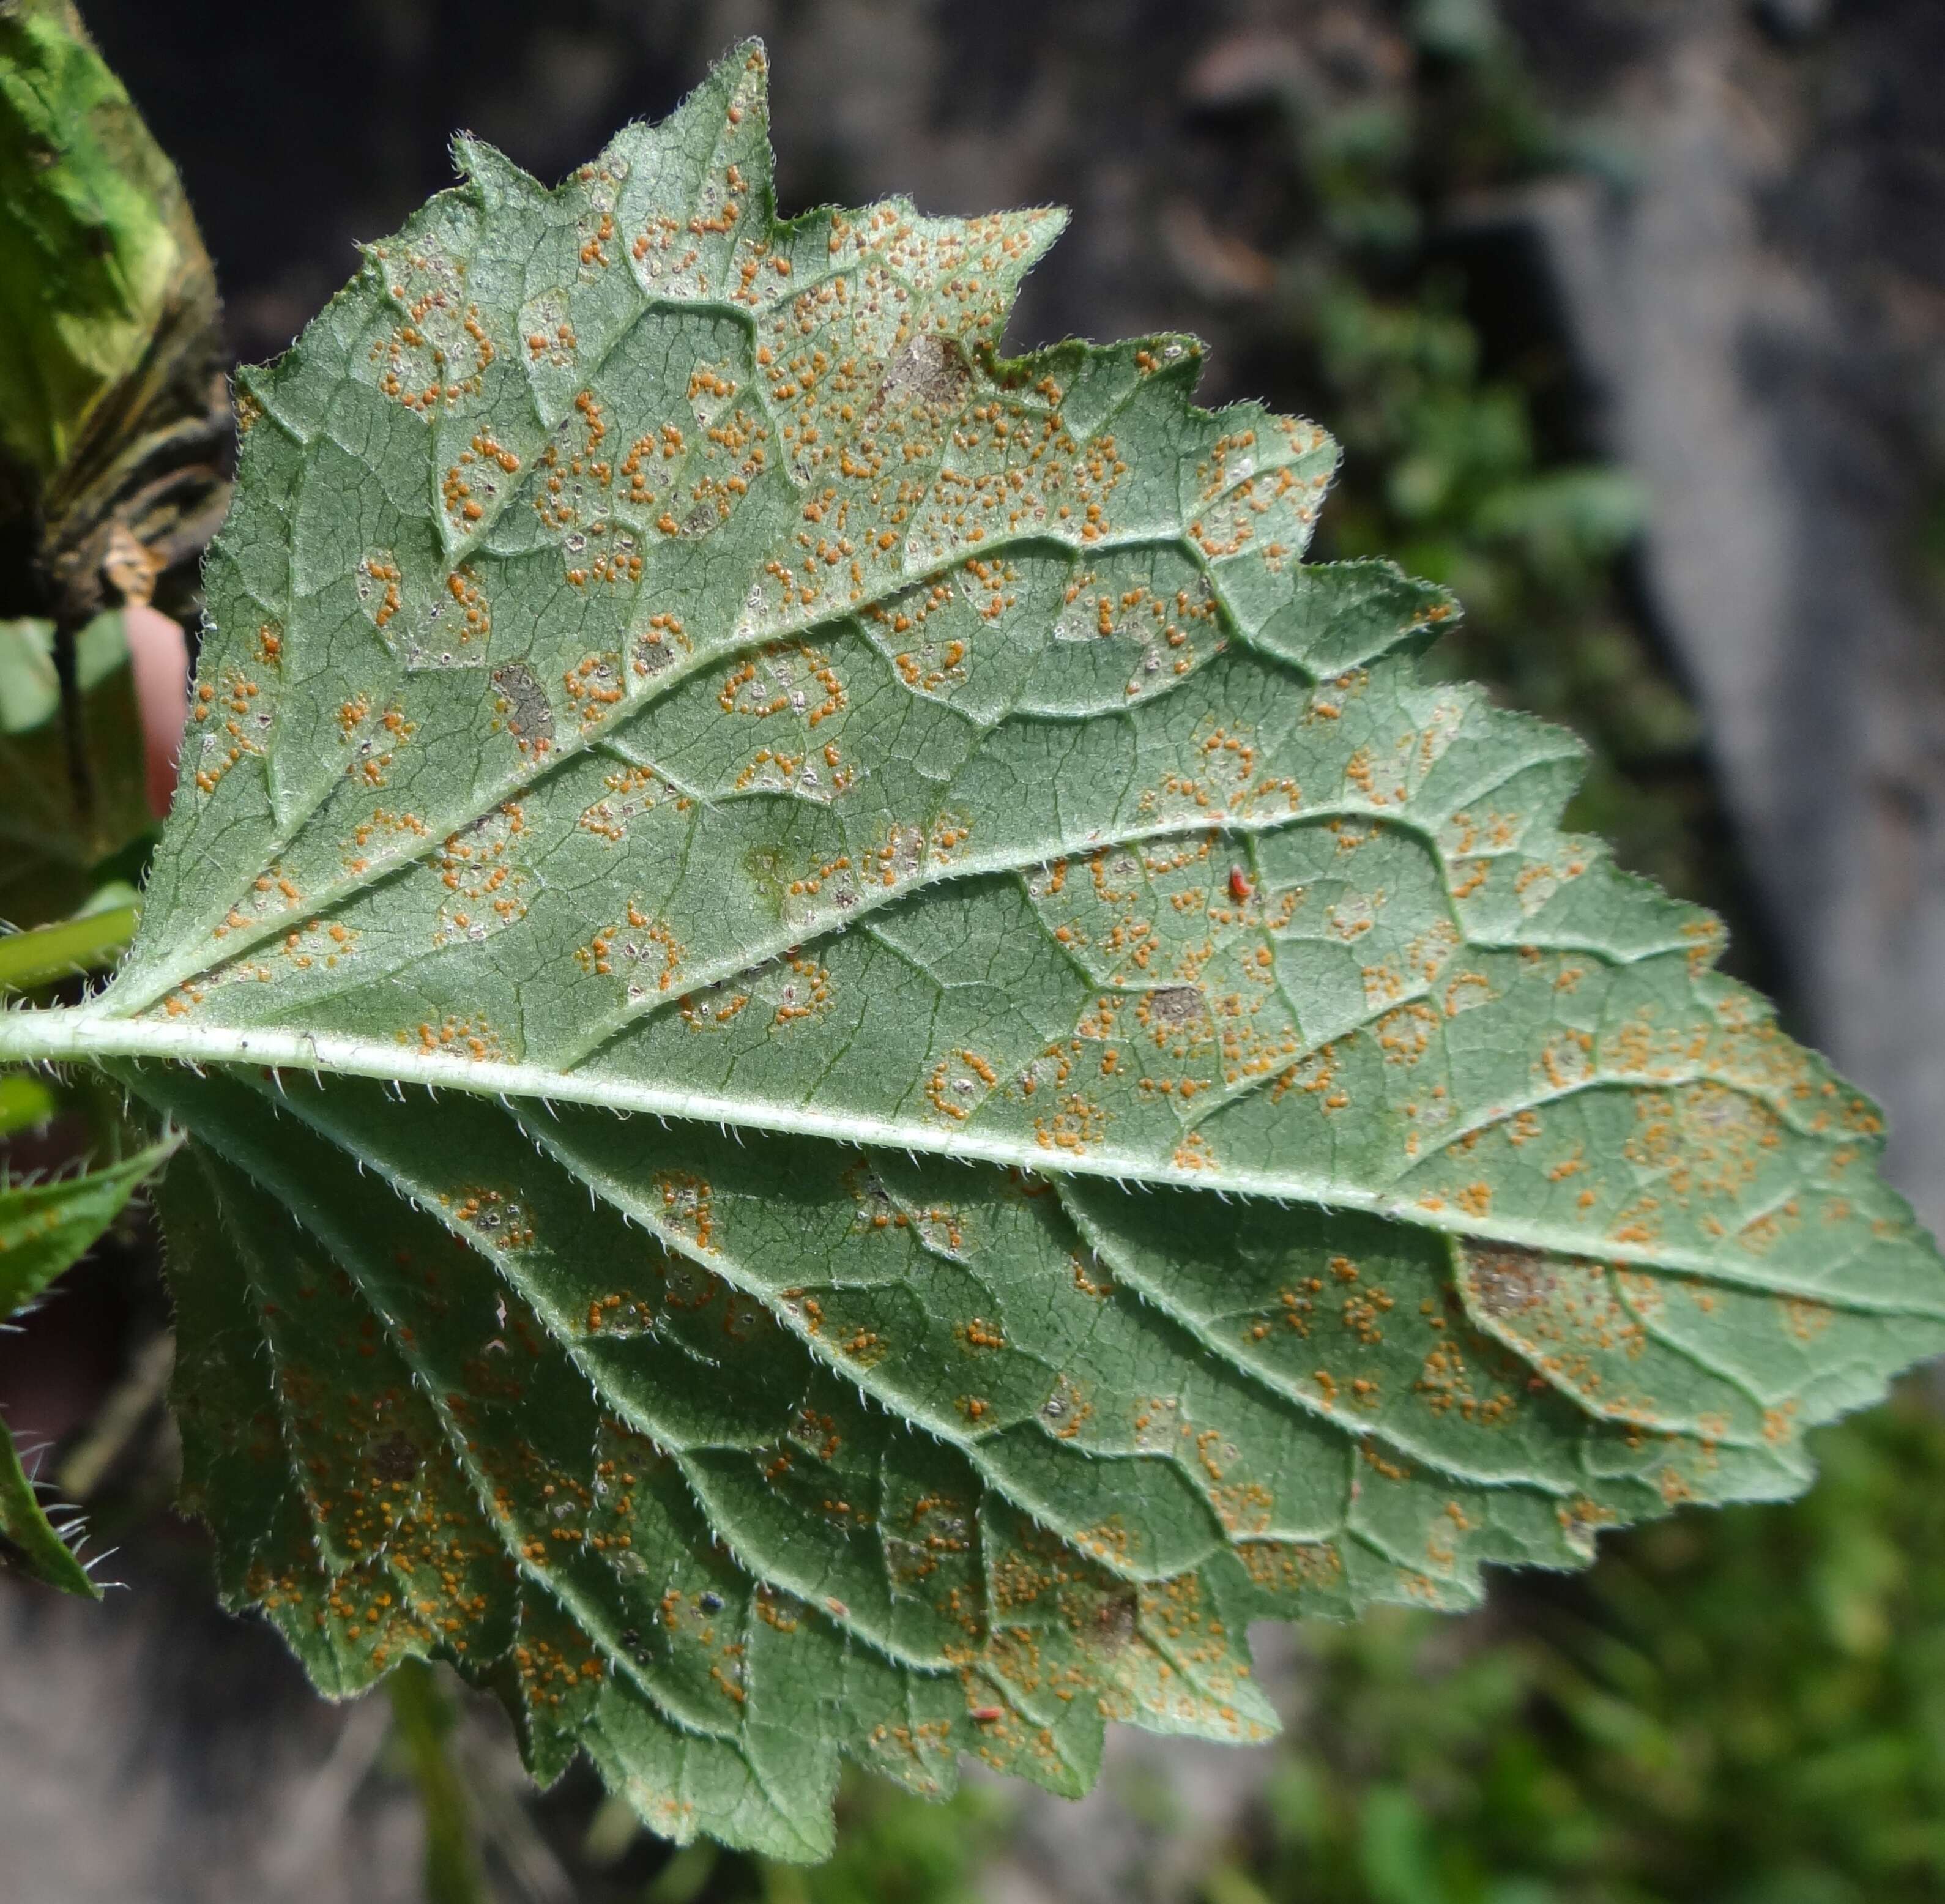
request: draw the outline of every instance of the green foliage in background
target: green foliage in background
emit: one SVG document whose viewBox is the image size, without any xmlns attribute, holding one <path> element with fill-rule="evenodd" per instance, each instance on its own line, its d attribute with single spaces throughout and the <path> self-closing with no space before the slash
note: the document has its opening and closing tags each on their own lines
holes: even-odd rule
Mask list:
<svg viewBox="0 0 1945 1904">
<path fill-rule="evenodd" d="M 46 482 L 69 462 L 97 407 L 111 390 L 136 372 L 184 278 L 208 269 L 173 169 L 149 137 L 120 84 L 87 42 L 66 0 L 12 0 L 0 14 L 0 445 Z"/>
<path fill-rule="evenodd" d="M 129 754 L 113 722 L 91 738 L 76 673 L 74 641 L 104 610 L 155 600 L 178 618 L 194 615 L 196 560 L 223 512 L 230 424 L 214 276 L 175 172 L 91 42 L 70 0 L 0 0 L 0 545 L 13 572 L 0 578 L 10 614 L 29 611 L 53 624 L 52 656 L 61 685 L 66 774 L 40 794 L 42 806 L 63 791 L 83 828 L 104 824 L 91 774 L 125 772 Z M 0 917 L 8 917 L 17 895 L 0 891 Z"/>
<path fill-rule="evenodd" d="M 26 1311 L 54 1280 L 79 1259 L 120 1214 L 132 1194 L 155 1172 L 174 1146 L 168 1142 L 113 1164 L 46 1182 L 14 1182 L 0 1172 L 0 1327 Z M 0 1422 L 0 1560 L 11 1559 L 31 1575 L 63 1591 L 98 1599 L 101 1593 L 72 1551 L 83 1522 L 76 1517 L 57 1527 L 21 1461 L 8 1427 Z"/>
<path fill-rule="evenodd" d="M 73 690 L 80 725 L 91 748 L 88 803 L 79 805 L 68 764 L 71 730 L 65 719 L 54 627 L 45 620 L 0 621 L 0 920 L 21 929 L 42 926 L 82 908 L 119 873 L 135 870 L 153 837 L 153 824 L 143 787 L 144 740 L 122 617 L 111 611 L 80 629 L 73 644 Z M 0 952 L 0 985 L 8 982 L 4 950 Z"/>
<path fill-rule="evenodd" d="M 1578 406 L 1573 368 L 1547 335 L 1544 288 L 1518 243 L 1517 193 L 1546 175 L 1577 171 L 1608 178 L 1622 162 L 1611 149 L 1552 119 L 1486 0 L 1444 0 L 1410 11 L 1417 59 L 1395 83 L 1345 93 L 1322 85 L 1273 88 L 1268 100 L 1296 232 L 1283 251 L 1263 261 L 1268 293 L 1224 314 L 1246 347 L 1264 355 L 1345 443 L 1346 469 L 1321 528 L 1322 547 L 1336 556 L 1385 555 L 1452 589 L 1466 605 L 1466 622 L 1429 659 L 1435 670 L 1487 682 L 1508 703 L 1567 724 L 1590 744 L 1589 767 L 1569 818 L 1610 839 L 1621 861 L 1681 895 L 1736 912 L 1740 896 L 1694 710 L 1641 630 L 1621 564 L 1647 504 L 1631 479 L 1561 438 L 1560 413 Z M 1489 353 L 1481 310 L 1507 340 Z"/>
</svg>

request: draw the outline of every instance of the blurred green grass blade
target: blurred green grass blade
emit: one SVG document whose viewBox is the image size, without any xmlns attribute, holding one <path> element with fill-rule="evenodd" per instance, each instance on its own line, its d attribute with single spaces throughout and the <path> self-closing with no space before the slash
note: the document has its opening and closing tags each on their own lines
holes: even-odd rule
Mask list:
<svg viewBox="0 0 1945 1904">
<path fill-rule="evenodd" d="M 720 1857 L 720 1847 L 709 1840 L 700 1840 L 677 1850 L 651 1882 L 643 1895 L 643 1904 L 692 1904 L 701 1893 L 714 1874 Z"/>
</svg>

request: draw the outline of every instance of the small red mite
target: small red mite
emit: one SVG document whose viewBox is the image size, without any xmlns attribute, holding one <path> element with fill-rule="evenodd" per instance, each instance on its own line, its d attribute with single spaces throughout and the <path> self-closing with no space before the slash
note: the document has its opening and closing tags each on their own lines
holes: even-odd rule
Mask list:
<svg viewBox="0 0 1945 1904">
<path fill-rule="evenodd" d="M 1231 867 L 1228 878 L 1229 889 L 1232 898 L 1240 901 L 1247 900 L 1254 895 L 1254 883 L 1241 867 Z"/>
<path fill-rule="evenodd" d="M 1003 1708 L 996 1705 L 982 1705 L 971 1708 L 970 1716 L 976 1722 L 986 1723 L 997 1721 L 1003 1716 Z"/>
</svg>

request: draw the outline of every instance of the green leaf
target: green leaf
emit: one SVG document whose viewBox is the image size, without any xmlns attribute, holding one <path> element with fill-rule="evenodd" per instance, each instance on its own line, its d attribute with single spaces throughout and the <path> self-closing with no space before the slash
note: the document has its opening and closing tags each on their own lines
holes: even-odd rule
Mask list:
<svg viewBox="0 0 1945 1904">
<path fill-rule="evenodd" d="M 0 1323 L 23 1311 L 56 1277 L 81 1257 L 120 1212 L 129 1198 L 175 1147 L 171 1142 L 100 1169 L 39 1185 L 0 1182 Z M 10 1560 L 45 1582 L 71 1593 L 99 1600 L 101 1593 L 48 1517 L 21 1464 L 10 1431 L 0 1423 L 0 1559 Z"/>
<path fill-rule="evenodd" d="M 88 738 L 91 797 L 85 808 L 78 801 L 69 767 L 52 624 L 43 620 L 0 621 L 0 920 L 26 929 L 64 919 L 83 905 L 96 887 L 97 867 L 149 832 L 153 824 L 144 790 L 144 741 L 122 616 L 109 612 L 80 630 L 74 645 L 80 722 Z"/>
<path fill-rule="evenodd" d="M 140 362 L 184 262 L 184 248 L 168 214 L 182 204 L 174 172 L 146 134 L 122 88 L 82 35 L 71 5 L 12 0 L 0 13 L 0 445 L 46 478 L 61 469 L 96 404 Z"/>
<path fill-rule="evenodd" d="M 0 1322 L 20 1313 L 59 1275 L 82 1255 L 112 1223 L 133 1194 L 176 1148 L 174 1141 L 165 1141 L 114 1163 L 45 1182 L 0 1182 Z"/>
<path fill-rule="evenodd" d="M 228 415 L 215 280 L 177 176 L 86 34 L 72 0 L 0 0 L 0 517 L 33 552 L 30 584 L 66 636 L 105 607 L 162 595 L 166 610 L 182 615 L 194 595 L 191 565 L 220 518 L 227 490 L 220 467 Z"/>
<path fill-rule="evenodd" d="M 487 1895 L 478 1866 L 474 1829 L 464 1778 L 448 1743 L 457 1715 L 433 1668 L 418 1661 L 409 1661 L 393 1672 L 388 1680 L 395 1734 L 418 1785 L 425 1822 L 424 1893 L 428 1904 L 482 1904 Z"/>
<path fill-rule="evenodd" d="M 138 914 L 131 888 L 110 886 L 96 895 L 95 902 L 76 917 L 32 931 L 0 937 L 0 989 L 29 989 L 50 984 L 62 977 L 112 966 L 132 938 Z"/>
<path fill-rule="evenodd" d="M 44 1126 L 56 1114 L 59 1101 L 53 1088 L 42 1080 L 21 1072 L 0 1073 L 0 1138 Z"/>
<path fill-rule="evenodd" d="M 1569 738 L 1418 672 L 1451 601 L 1381 562 L 1299 566 L 1336 452 L 1310 424 L 1191 404 L 1199 349 L 1177 337 L 1000 356 L 1008 305 L 1059 215 L 929 220 L 903 203 L 774 219 L 760 50 L 745 47 L 661 128 L 632 127 L 556 192 L 462 141 L 467 179 L 385 244 L 278 365 L 244 375 L 239 501 L 208 568 L 211 611 L 182 784 L 124 969 L 83 1009 L 0 1017 L 0 1055 L 99 1058 L 194 1138 L 165 1185 L 187 1499 L 216 1529 L 226 1597 L 264 1608 L 328 1692 L 352 1693 L 405 1656 L 440 1656 L 506 1697 L 543 1779 L 583 1749 L 658 1831 L 817 1857 L 841 1755 L 936 1793 L 965 1751 L 1066 1792 L 1094 1776 L 1105 1721 L 1246 1740 L 1275 1724 L 1247 1662 L 1252 1619 L 1478 1600 L 1485 1563 L 1583 1564 L 1603 1524 L 1804 1486 L 1803 1429 L 1879 1395 L 1890 1372 L 1945 1345 L 1945 1281 L 1935 1250 L 1876 1174 L 1879 1117 L 1712 966 L 1719 931 L 1557 827 L 1582 763 Z"/>
<path fill-rule="evenodd" d="M 15 1567 L 49 1585 L 81 1597 L 100 1599 L 102 1592 L 48 1517 L 36 1493 L 36 1483 L 25 1471 L 9 1429 L 0 1422 L 0 1562 Z"/>
</svg>

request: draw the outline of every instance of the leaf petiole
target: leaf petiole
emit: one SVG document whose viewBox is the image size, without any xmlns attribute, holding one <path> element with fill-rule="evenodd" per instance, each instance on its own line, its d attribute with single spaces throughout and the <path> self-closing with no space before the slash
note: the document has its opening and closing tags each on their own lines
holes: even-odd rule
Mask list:
<svg viewBox="0 0 1945 1904">
<path fill-rule="evenodd" d="M 139 908 L 131 902 L 84 914 L 53 925 L 0 938 L 0 990 L 26 990 L 42 986 L 76 973 L 107 969 L 116 961 L 133 938 Z"/>
</svg>

